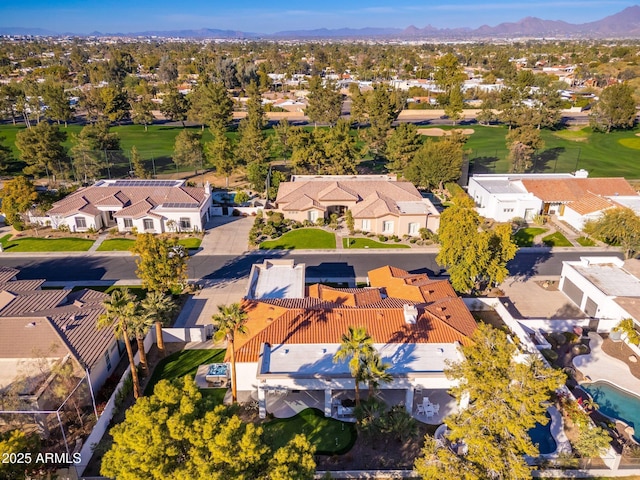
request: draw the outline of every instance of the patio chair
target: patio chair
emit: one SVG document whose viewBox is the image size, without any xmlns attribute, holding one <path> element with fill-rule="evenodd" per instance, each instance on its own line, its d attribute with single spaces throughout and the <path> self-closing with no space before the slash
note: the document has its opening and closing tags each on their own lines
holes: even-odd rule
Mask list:
<svg viewBox="0 0 640 480">
<path fill-rule="evenodd" d="M 433 409 L 435 413 L 439 413 L 440 404 L 433 404 Z"/>
<path fill-rule="evenodd" d="M 422 404 L 418 404 L 417 407 L 417 414 L 420 415 L 424 415 L 425 413 L 424 406 Z"/>
<path fill-rule="evenodd" d="M 432 418 L 435 414 L 434 410 L 430 409 L 425 412 L 427 418 Z"/>
</svg>

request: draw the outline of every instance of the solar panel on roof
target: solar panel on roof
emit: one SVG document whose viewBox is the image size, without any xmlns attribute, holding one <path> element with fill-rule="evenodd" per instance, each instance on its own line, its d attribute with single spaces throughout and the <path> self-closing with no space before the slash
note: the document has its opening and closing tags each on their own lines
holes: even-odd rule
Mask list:
<svg viewBox="0 0 640 480">
<path fill-rule="evenodd" d="M 180 185 L 181 183 L 180 181 L 170 180 L 117 180 L 111 184 L 114 186 L 123 187 L 172 187 Z"/>
</svg>

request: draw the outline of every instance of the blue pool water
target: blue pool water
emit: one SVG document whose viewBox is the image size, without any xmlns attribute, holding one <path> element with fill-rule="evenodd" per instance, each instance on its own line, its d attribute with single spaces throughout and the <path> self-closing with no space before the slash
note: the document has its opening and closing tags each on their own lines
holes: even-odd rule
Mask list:
<svg viewBox="0 0 640 480">
<path fill-rule="evenodd" d="M 581 384 L 580 387 L 590 394 L 599 407 L 599 411 L 608 417 L 621 420 L 637 430 L 640 426 L 640 398 L 605 382 L 596 382 L 588 384 Z M 637 423 L 639 427 L 635 427 Z"/>
<path fill-rule="evenodd" d="M 528 431 L 530 437 L 534 444 L 537 444 L 540 454 L 548 454 L 556 451 L 557 445 L 550 430 L 551 420 L 549 420 L 546 425 L 536 423 L 535 427 Z M 546 416 L 550 419 L 549 415 Z"/>
</svg>

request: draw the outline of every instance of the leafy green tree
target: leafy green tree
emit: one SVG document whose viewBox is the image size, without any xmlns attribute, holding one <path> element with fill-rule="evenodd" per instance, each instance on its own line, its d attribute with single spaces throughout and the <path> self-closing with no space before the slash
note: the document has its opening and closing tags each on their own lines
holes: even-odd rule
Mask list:
<svg viewBox="0 0 640 480">
<path fill-rule="evenodd" d="M 499 227 L 492 231 L 483 232 L 479 231 L 480 223 L 480 218 L 474 207 L 473 201 L 468 196 L 457 196 L 454 205 L 446 209 L 442 214 L 438 236 L 441 247 L 436 259 L 438 264 L 448 269 L 452 285 L 458 292 L 467 292 L 476 288 L 478 282 L 499 283 L 505 279 L 508 274 L 506 263 L 514 257 L 517 250 L 510 231 L 504 227 Z"/>
<path fill-rule="evenodd" d="M 631 318 L 627 318 L 620 321 L 612 330 L 612 331 L 621 333 L 625 335 L 627 341 L 631 344 L 636 346 L 640 344 L 640 335 L 636 329 L 634 320 Z"/>
<path fill-rule="evenodd" d="M 380 354 L 375 350 L 368 358 L 364 359 L 362 367 L 362 380 L 368 384 L 368 397 L 371 398 L 378 391 L 381 384 L 385 383 L 389 383 L 394 379 L 388 371 L 392 364 L 382 362 Z"/>
<path fill-rule="evenodd" d="M 361 125 L 367 121 L 367 96 L 363 95 L 360 89 L 358 82 L 352 82 L 349 86 L 349 91 L 351 98 L 351 103 L 350 118 L 352 122 L 357 123 L 357 127 L 359 131 Z"/>
<path fill-rule="evenodd" d="M 148 125 L 152 124 L 154 119 L 152 112 L 153 108 L 153 104 L 148 96 L 142 95 L 131 101 L 130 105 L 131 113 L 131 118 L 134 124 L 143 125 L 146 133 L 148 130 Z"/>
<path fill-rule="evenodd" d="M 65 132 L 60 131 L 58 127 L 45 122 L 42 122 L 34 126 L 21 131 L 16 134 L 16 147 L 20 150 L 22 159 L 28 164 L 24 169 L 24 173 L 29 174 L 45 174 L 49 183 L 51 174 L 57 175 L 62 174 L 66 171 L 68 159 L 63 144 L 67 136 Z"/>
<path fill-rule="evenodd" d="M 340 93 L 332 82 L 327 81 L 324 87 L 321 77 L 313 76 L 309 82 L 309 93 L 307 97 L 308 103 L 305 113 L 309 118 L 309 120 L 317 126 L 318 123 L 333 125 L 337 122 L 340 117 L 342 105 L 342 98 Z"/>
<path fill-rule="evenodd" d="M 599 219 L 586 222 L 584 227 L 584 231 L 608 244 L 619 245 L 623 251 L 626 259 L 634 257 L 640 249 L 640 217 L 632 210 L 628 208 L 613 208 L 604 211 L 603 215 Z"/>
<path fill-rule="evenodd" d="M 387 138 L 385 150 L 385 155 L 391 162 L 388 167 L 392 170 L 402 172 L 414 157 L 415 153 L 421 147 L 422 143 L 418 134 L 416 125 L 408 123 L 400 123 L 393 131 L 391 135 Z"/>
<path fill-rule="evenodd" d="M 274 126 L 275 139 L 276 139 L 275 145 L 278 151 L 278 155 L 282 157 L 286 161 L 290 157 L 292 152 L 291 137 L 293 133 L 292 130 L 293 128 L 286 118 L 280 120 L 276 126 Z"/>
<path fill-rule="evenodd" d="M 356 406 L 360 406 L 360 384 L 364 379 L 363 375 L 368 361 L 375 352 L 373 344 L 373 340 L 364 327 L 357 327 L 349 326 L 347 333 L 342 335 L 340 347 L 333 357 L 333 362 L 343 362 L 348 360 L 349 369 L 354 380 L 355 388 L 355 396 Z"/>
<path fill-rule="evenodd" d="M 509 171 L 512 173 L 523 173 L 529 171 L 532 165 L 532 157 L 536 151 L 544 147 L 544 142 L 540 134 L 539 130 L 530 125 L 525 125 L 509 131 L 506 137 L 507 146 L 509 150 L 509 156 L 510 166 Z"/>
<path fill-rule="evenodd" d="M 428 139 L 415 153 L 413 158 L 407 165 L 404 172 L 405 178 L 417 185 L 428 189 L 438 188 L 442 189 L 445 183 L 455 181 L 460 178 L 462 165 L 464 157 L 463 144 L 458 137 L 452 136 L 444 137 L 439 140 Z"/>
<path fill-rule="evenodd" d="M 162 330 L 162 326 L 167 326 L 172 314 L 176 310 L 176 305 L 170 296 L 159 290 L 153 290 L 148 292 L 144 299 L 141 299 L 140 306 L 145 315 L 155 320 L 156 338 L 157 346 L 161 356 L 164 356 L 165 352 Z"/>
<path fill-rule="evenodd" d="M 589 424 L 579 429 L 578 438 L 572 443 L 575 450 L 581 457 L 589 459 L 602 456 L 607 453 L 611 446 L 611 438 L 605 429 L 599 426 Z"/>
<path fill-rule="evenodd" d="M 434 81 L 439 88 L 444 91 L 448 98 L 452 90 L 459 87 L 467 78 L 457 57 L 451 53 L 447 53 L 436 60 L 435 64 Z"/>
<path fill-rule="evenodd" d="M 131 149 L 131 162 L 133 169 L 133 174 L 135 178 L 146 179 L 151 178 L 149 171 L 145 167 L 141 157 L 135 145 Z"/>
<path fill-rule="evenodd" d="M 345 223 L 347 227 L 350 234 L 353 235 L 355 231 L 355 223 L 352 211 L 348 208 L 345 213 Z"/>
<path fill-rule="evenodd" d="M 472 336 L 473 344 L 461 347 L 464 360 L 448 365 L 444 373 L 457 384 L 450 391 L 458 401 L 468 403 L 468 407 L 444 419 L 448 429 L 447 440 L 451 442 L 463 441 L 467 446 L 467 454 L 457 456 L 448 448 L 441 448 L 432 440 L 425 442 L 424 455 L 416 461 L 416 469 L 423 479 L 441 479 L 450 477 L 479 480 L 488 478 L 516 480 L 531 478 L 531 467 L 527 465 L 523 455 L 537 456 L 538 452 L 527 432 L 538 423 L 547 423 L 546 410 L 554 391 L 564 384 L 564 374 L 547 366 L 538 358 L 530 355 L 523 361 L 515 344 L 508 338 L 506 333 L 487 324 L 481 324 Z"/>
<path fill-rule="evenodd" d="M 368 150 L 373 153 L 376 157 L 383 152 L 386 142 L 388 132 L 395 117 L 395 103 L 388 88 L 384 86 L 377 85 L 372 92 L 367 95 L 366 109 L 370 127 L 366 132 Z"/>
<path fill-rule="evenodd" d="M 189 94 L 189 100 L 190 106 L 188 114 L 189 118 L 196 121 L 208 126 L 215 131 L 225 130 L 232 119 L 233 107 L 233 103 L 224 84 L 219 82 L 205 82 L 199 86 Z"/>
<path fill-rule="evenodd" d="M 556 126 L 560 123 L 561 119 L 562 99 L 557 89 L 547 86 L 541 88 L 533 95 L 535 116 L 535 123 L 538 129 L 542 127 L 548 128 L 552 128 Z"/>
<path fill-rule="evenodd" d="M 164 238 L 148 233 L 138 234 L 135 243 L 131 249 L 132 253 L 139 256 L 136 260 L 137 269 L 136 274 L 142 281 L 142 286 L 148 290 L 164 292 L 171 291 L 181 291 L 187 280 L 187 262 L 188 256 L 176 238 Z"/>
<path fill-rule="evenodd" d="M 633 127 L 636 116 L 636 104 L 633 98 L 633 88 L 629 85 L 625 83 L 617 83 L 606 88 L 602 91 L 596 104 L 592 107 L 590 115 L 590 123 L 593 129 L 608 133 L 613 129 L 624 129 Z"/>
<path fill-rule="evenodd" d="M 212 316 L 212 320 L 217 329 L 216 338 L 221 339 L 226 339 L 230 353 L 232 392 L 232 401 L 234 404 L 237 400 L 236 365 L 235 364 L 235 338 L 237 334 L 247 334 L 246 325 L 248 318 L 246 313 L 238 302 L 230 305 L 218 305 L 219 313 Z"/>
<path fill-rule="evenodd" d="M 201 142 L 201 137 L 199 133 L 190 130 L 184 129 L 176 136 L 174 147 L 173 160 L 178 167 L 188 166 L 195 168 L 195 174 L 197 175 L 198 166 L 203 165 L 204 159 L 204 151 Z"/>
<path fill-rule="evenodd" d="M 100 89 L 99 90 L 103 106 L 103 114 L 110 122 L 114 122 L 119 124 L 125 119 L 129 118 L 130 108 L 126 92 L 121 88 L 115 85 L 111 86 L 106 86 Z"/>
<path fill-rule="evenodd" d="M 447 103 L 444 106 L 444 111 L 445 115 L 449 117 L 452 121 L 454 125 L 462 118 L 463 107 L 464 105 L 462 92 L 460 86 L 456 86 L 451 89 Z"/>
<path fill-rule="evenodd" d="M 23 176 L 19 176 L 5 182 L 3 187 L 0 191 L 0 197 L 2 200 L 2 209 L 8 224 L 14 225 L 22 222 L 22 215 L 29 210 L 37 199 L 38 195 L 32 182 Z"/>
<path fill-rule="evenodd" d="M 16 119 L 19 114 L 16 108 L 17 103 L 21 93 L 21 88 L 14 80 L 10 83 L 0 85 L 0 112 L 3 116 L 4 119 L 8 115 L 11 119 L 14 126 L 16 123 Z"/>
<path fill-rule="evenodd" d="M 236 152 L 239 159 L 247 165 L 254 164 L 263 164 L 268 160 L 270 143 L 263 130 L 265 123 L 265 117 L 260 94 L 256 85 L 251 83 L 248 90 L 249 95 L 249 99 L 247 103 L 247 116 L 240 122 L 238 130 L 239 136 Z"/>
<path fill-rule="evenodd" d="M 0 136 L 0 173 L 3 173 L 7 171 L 9 166 L 13 161 L 13 154 L 11 148 L 3 144 L 6 139 L 6 136 Z"/>
<path fill-rule="evenodd" d="M 161 113 L 168 119 L 172 121 L 180 121 L 183 127 L 185 127 L 185 121 L 187 118 L 187 113 L 189 109 L 189 100 L 177 90 L 178 89 L 174 87 L 169 89 L 169 90 L 162 99 L 162 103 L 160 107 Z"/>
<path fill-rule="evenodd" d="M 109 161 L 107 155 L 112 154 L 121 155 L 120 139 L 117 133 L 110 132 L 109 124 L 105 121 L 101 121 L 84 126 L 78 135 L 72 134 L 74 144 L 70 151 L 73 164 L 77 176 L 81 178 L 86 183 L 90 180 L 94 180 L 98 178 L 102 170 L 107 166 Z"/>
<path fill-rule="evenodd" d="M 298 434 L 284 446 L 275 451 L 269 465 L 269 480 L 309 480 L 315 477 L 316 464 L 314 458 L 315 448 L 303 434 Z"/>
<path fill-rule="evenodd" d="M 205 149 L 208 160 L 214 165 L 218 174 L 225 176 L 225 182 L 227 188 L 229 185 L 229 178 L 238 166 L 237 159 L 234 153 L 233 144 L 223 129 L 218 131 L 212 131 L 213 139 L 206 144 Z"/>
<path fill-rule="evenodd" d="M 41 449 L 41 441 L 37 434 L 32 433 L 28 434 L 21 430 L 16 429 L 0 433 L 0 450 L 8 461 L 0 462 L 0 477 L 6 480 L 21 480 L 27 478 L 27 471 L 36 470 L 42 466 L 42 462 L 38 461 L 38 454 Z M 13 462 L 9 460 L 13 454 L 20 455 L 29 456 L 30 462 Z"/>
<path fill-rule="evenodd" d="M 132 320 L 136 313 L 137 305 L 136 299 L 134 295 L 130 293 L 128 289 L 116 289 L 111 294 L 109 298 L 104 301 L 105 312 L 97 319 L 97 329 L 112 328 L 115 336 L 124 341 L 130 365 L 133 384 L 133 390 L 134 398 L 138 399 L 141 395 L 139 379 L 130 340 L 132 335 L 131 328 Z"/>
</svg>

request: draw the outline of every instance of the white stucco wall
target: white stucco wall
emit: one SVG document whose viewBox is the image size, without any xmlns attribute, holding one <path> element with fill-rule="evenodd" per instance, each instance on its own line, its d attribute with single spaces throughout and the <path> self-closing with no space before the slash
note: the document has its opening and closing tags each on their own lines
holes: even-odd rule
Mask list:
<svg viewBox="0 0 640 480">
<path fill-rule="evenodd" d="M 472 198 L 476 204 L 476 209 L 480 215 L 501 222 L 505 222 L 509 221 L 515 217 L 521 217 L 525 218 L 529 209 L 533 214 L 540 213 L 542 206 L 542 201 L 528 193 L 493 193 L 489 191 L 472 176 L 469 180 L 468 193 Z"/>
</svg>

